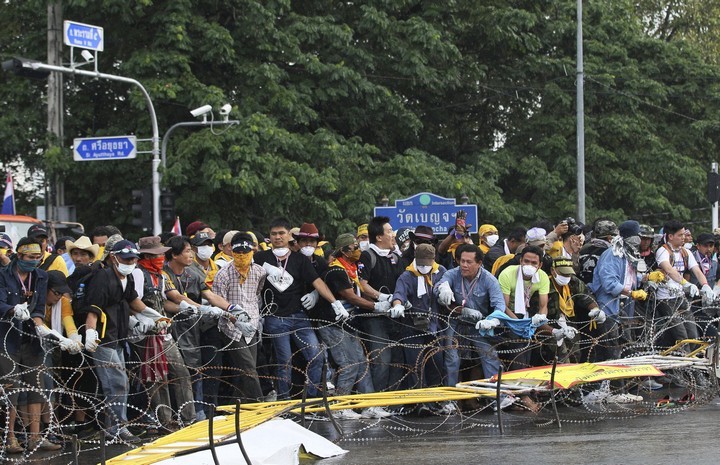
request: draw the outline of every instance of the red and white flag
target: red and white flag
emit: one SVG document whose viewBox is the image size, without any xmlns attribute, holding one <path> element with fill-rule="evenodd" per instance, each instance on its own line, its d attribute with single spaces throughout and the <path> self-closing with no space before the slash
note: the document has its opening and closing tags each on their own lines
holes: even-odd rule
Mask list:
<svg viewBox="0 0 720 465">
<path fill-rule="evenodd" d="M 182 233 L 179 216 L 177 216 L 175 222 L 173 226 L 172 231 L 175 235 L 181 236 L 183 234 Z"/>
</svg>

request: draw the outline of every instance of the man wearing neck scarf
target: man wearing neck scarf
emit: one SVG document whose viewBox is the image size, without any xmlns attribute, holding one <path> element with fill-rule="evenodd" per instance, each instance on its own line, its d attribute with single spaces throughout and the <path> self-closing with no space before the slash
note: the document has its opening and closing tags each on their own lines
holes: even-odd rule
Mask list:
<svg viewBox="0 0 720 465">
<path fill-rule="evenodd" d="M 597 331 L 598 323 L 602 324 L 606 318 L 603 311 L 599 310 L 598 306 L 584 282 L 577 277 L 571 260 L 561 257 L 553 260 L 550 291 L 548 295 L 548 320 L 555 320 L 563 319 L 575 329 L 580 330 L 580 334 L 590 334 L 589 339 L 601 336 Z M 575 346 L 580 352 L 570 354 L 573 361 L 586 362 L 589 344 L 587 340 L 575 339 Z M 558 344 L 567 349 L 567 344 L 563 344 L 565 333 L 558 332 L 556 327 L 552 334 L 558 339 Z M 545 359 L 551 364 L 555 351 L 551 350 Z"/>
<path fill-rule="evenodd" d="M 233 326 L 227 319 L 220 319 L 219 346 L 211 362 L 212 367 L 232 366 L 239 374 L 234 376 L 231 384 L 240 388 L 239 396 L 246 401 L 255 402 L 263 397 L 256 366 L 259 337 L 258 330 L 260 318 L 260 295 L 268 272 L 260 265 L 253 263 L 254 240 L 247 232 L 237 232 L 230 241 L 233 261 L 218 272 L 213 285 L 214 292 L 235 306 L 237 319 Z M 217 377 L 210 373 L 211 382 L 206 384 L 204 393 L 206 401 L 221 405 L 217 400 L 221 370 L 217 369 Z M 229 363 L 224 363 L 222 358 L 227 358 Z"/>
<path fill-rule="evenodd" d="M 441 385 L 449 386 L 448 381 L 457 379 L 457 373 L 447 374 L 460 368 L 457 352 L 453 347 L 448 319 L 440 314 L 439 306 L 432 290 L 447 270 L 435 262 L 435 248 L 428 244 L 420 244 L 415 249 L 414 258 L 397 280 L 390 316 L 401 323 L 400 337 L 404 345 L 405 359 L 410 370 L 411 388 L 416 388 Z"/>
<path fill-rule="evenodd" d="M 190 374 L 178 347 L 169 331 L 156 332 L 152 329 L 154 325 L 152 320 L 141 315 L 130 315 L 131 342 L 138 360 L 142 361 L 140 369 L 142 380 L 148 387 L 152 411 L 156 413 L 159 424 L 169 430 L 173 430 L 173 411 L 170 394 L 171 388 L 178 408 L 182 406 L 180 414 L 183 423 L 188 424 L 194 422 L 196 418 L 192 403 L 193 397 Z M 138 242 L 140 258 L 134 275 L 138 297 L 150 308 L 167 315 L 165 306 L 173 306 L 166 298 L 166 276 L 162 273 L 165 261 L 164 254 L 171 248 L 162 246 L 159 236 L 141 237 Z"/>
</svg>

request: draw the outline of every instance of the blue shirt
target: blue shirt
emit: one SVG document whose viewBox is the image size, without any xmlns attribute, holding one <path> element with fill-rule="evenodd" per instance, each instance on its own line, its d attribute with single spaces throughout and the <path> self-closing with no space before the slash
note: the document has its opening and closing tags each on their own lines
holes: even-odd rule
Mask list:
<svg viewBox="0 0 720 465">
<path fill-rule="evenodd" d="M 439 296 L 439 287 L 443 282 L 448 282 L 454 294 L 455 300 L 455 304 L 477 310 L 486 316 L 496 310 L 505 311 L 505 301 L 498 280 L 488 271 L 481 267 L 479 274 L 476 279 L 470 280 L 462 277 L 461 273 L 461 269 L 458 267 L 447 271 L 433 288 L 435 296 Z"/>
</svg>

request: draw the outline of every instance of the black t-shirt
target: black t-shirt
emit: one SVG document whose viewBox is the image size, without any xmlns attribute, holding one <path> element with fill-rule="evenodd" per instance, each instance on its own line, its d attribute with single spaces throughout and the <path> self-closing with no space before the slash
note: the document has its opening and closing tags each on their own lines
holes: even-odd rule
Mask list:
<svg viewBox="0 0 720 465">
<path fill-rule="evenodd" d="M 316 270 L 309 258 L 297 252 L 292 252 L 281 263 L 271 250 L 255 253 L 253 258 L 255 263 L 261 266 L 265 264 L 278 268 L 282 274 L 289 274 L 293 279 L 292 283 L 282 292 L 275 288 L 272 282 L 272 278 L 269 274 L 262 291 L 263 303 L 274 316 L 288 316 L 303 310 L 300 298 L 307 293 L 309 288 L 315 280 L 319 278 Z"/>
<path fill-rule="evenodd" d="M 336 299 L 341 300 L 340 290 L 350 289 L 357 292 L 347 273 L 342 267 L 336 266 L 328 268 L 323 278 L 325 283 Z M 308 312 L 311 318 L 315 320 L 320 320 L 331 323 L 335 322 L 336 315 L 329 302 L 321 297 L 315 307 Z"/>
<path fill-rule="evenodd" d="M 129 303 L 138 298 L 132 275 L 127 276 L 124 291 L 120 280 L 115 273 L 114 268 L 108 267 L 97 272 L 88 285 L 86 302 L 88 311 L 98 315 L 98 321 L 97 330 L 101 338 L 102 344 L 112 344 L 127 338 L 128 332 L 128 322 L 130 314 Z M 102 326 L 101 309 L 106 317 L 105 327 Z"/>
<path fill-rule="evenodd" d="M 391 252 L 384 258 L 371 249 L 362 252 L 358 266 L 358 271 L 360 278 L 366 280 L 370 286 L 381 293 L 390 294 L 394 293 L 397 280 L 400 275 L 404 270 L 400 264 L 400 257 L 393 252 Z"/>
</svg>

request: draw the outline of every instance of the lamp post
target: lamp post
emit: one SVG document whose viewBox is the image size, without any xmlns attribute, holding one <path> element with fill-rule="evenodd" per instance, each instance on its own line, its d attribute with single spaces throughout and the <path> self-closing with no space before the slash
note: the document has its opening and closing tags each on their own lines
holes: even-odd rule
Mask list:
<svg viewBox="0 0 720 465">
<path fill-rule="evenodd" d="M 159 132 L 156 114 L 150 95 L 140 82 L 132 78 L 98 72 L 97 65 L 95 71 L 90 71 L 46 64 L 36 61 L 17 58 L 3 64 L 3 68 L 8 69 L 19 75 L 29 77 L 35 77 L 52 72 L 73 75 L 79 75 L 127 83 L 134 85 L 139 88 L 146 101 L 150 115 L 152 128 L 152 158 L 152 166 L 153 234 L 157 235 L 161 233 L 160 214 L 160 177 L 158 169 L 160 164 L 160 145 Z"/>
</svg>

